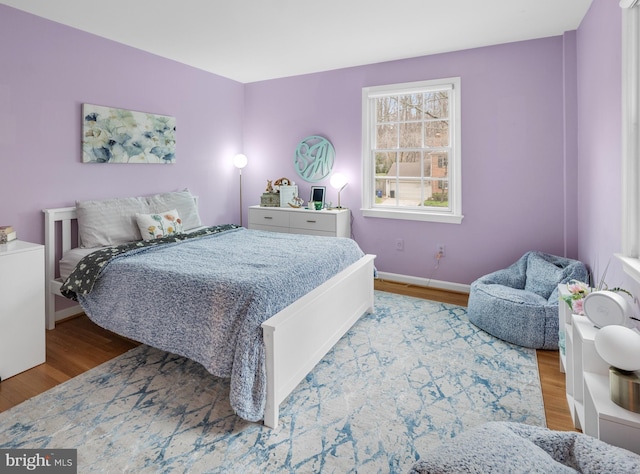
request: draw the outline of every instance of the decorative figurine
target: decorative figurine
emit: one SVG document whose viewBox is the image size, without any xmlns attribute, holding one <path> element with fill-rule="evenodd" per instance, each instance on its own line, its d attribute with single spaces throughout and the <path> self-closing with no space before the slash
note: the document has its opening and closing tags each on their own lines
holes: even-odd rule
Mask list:
<svg viewBox="0 0 640 474">
<path fill-rule="evenodd" d="M 267 180 L 267 184 L 265 192 L 262 194 L 260 206 L 263 207 L 280 207 L 280 195 L 274 190 L 273 181 L 271 180 Z"/>
<path fill-rule="evenodd" d="M 289 203 L 288 203 L 290 207 L 295 208 L 299 208 L 303 206 L 304 200 L 298 196 L 294 196 Z"/>
</svg>

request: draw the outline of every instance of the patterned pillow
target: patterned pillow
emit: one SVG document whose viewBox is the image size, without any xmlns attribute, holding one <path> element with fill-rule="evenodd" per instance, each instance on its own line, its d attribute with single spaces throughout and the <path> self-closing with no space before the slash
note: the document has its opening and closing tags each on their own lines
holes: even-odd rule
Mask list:
<svg viewBox="0 0 640 474">
<path fill-rule="evenodd" d="M 145 199 L 149 207 L 147 212 L 156 213 L 161 213 L 167 209 L 176 209 L 180 214 L 184 229 L 187 230 L 198 227 L 202 225 L 194 197 L 189 190 L 183 191 L 171 192 L 150 196 Z"/>
<path fill-rule="evenodd" d="M 143 240 L 150 240 L 167 236 L 183 232 L 183 226 L 182 221 L 176 209 L 154 214 L 136 214 L 136 221 L 139 229 L 142 236 Z"/>
</svg>

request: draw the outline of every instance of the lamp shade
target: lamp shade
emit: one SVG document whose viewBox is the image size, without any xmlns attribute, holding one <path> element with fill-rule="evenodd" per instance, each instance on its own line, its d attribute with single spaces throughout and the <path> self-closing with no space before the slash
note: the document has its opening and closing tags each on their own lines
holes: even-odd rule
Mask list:
<svg viewBox="0 0 640 474">
<path fill-rule="evenodd" d="M 346 178 L 343 174 L 339 173 L 335 173 L 331 176 L 330 181 L 330 183 L 333 188 L 336 189 L 340 190 L 345 187 L 348 183 Z"/>
<path fill-rule="evenodd" d="M 600 329 L 595 335 L 594 342 L 596 350 L 600 357 L 613 367 L 626 371 L 631 371 L 640 370 L 640 333 L 627 327 L 618 325 L 609 325 Z"/>
<path fill-rule="evenodd" d="M 242 154 L 236 154 L 233 158 L 233 163 L 236 168 L 240 169 L 244 168 L 247 164 L 248 161 L 246 155 Z"/>
</svg>

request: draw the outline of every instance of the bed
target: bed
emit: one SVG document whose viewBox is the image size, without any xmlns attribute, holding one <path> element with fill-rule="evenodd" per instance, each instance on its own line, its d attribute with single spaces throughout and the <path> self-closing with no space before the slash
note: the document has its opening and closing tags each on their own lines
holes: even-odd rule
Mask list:
<svg viewBox="0 0 640 474">
<path fill-rule="evenodd" d="M 105 226 L 96 221 L 88 234 L 92 218 L 107 216 L 102 201 L 89 202 L 90 213 L 85 202 L 69 208 L 44 209 L 45 221 L 47 292 L 47 328 L 56 327 L 55 296 L 75 296 L 91 320 L 109 330 L 152 346 L 194 359 L 215 375 L 231 378 L 230 402 L 237 414 L 251 421 L 263 420 L 266 427 L 278 427 L 279 406 L 299 383 L 364 313 L 373 311 L 374 257 L 349 248 L 357 245 L 349 239 L 271 233 L 251 230 L 232 225 L 207 227 L 200 225 L 196 210 L 184 206 L 194 198 L 188 192 L 159 195 L 150 198 L 134 198 L 133 207 L 154 211 L 171 205 L 189 224 L 189 231 L 148 240 L 132 239 L 125 233 L 96 252 L 81 245 L 95 238 L 91 233 Z M 81 281 L 77 274 L 102 252 L 116 255 L 101 266 L 88 289 L 72 283 Z M 79 263 L 68 277 L 59 277 L 59 260 L 74 252 Z M 116 219 L 124 219 L 131 225 L 131 202 L 116 200 Z M 187 273 L 177 268 L 179 261 L 196 256 Z M 330 254 L 338 254 L 336 268 L 321 268 Z M 216 260 L 217 264 L 205 263 L 205 254 L 210 251 Z M 225 282 L 216 280 L 223 268 L 227 274 Z M 228 316 L 225 323 L 219 321 L 221 312 Z M 144 277 L 138 275 L 141 266 Z M 270 285 L 276 283 L 277 292 Z"/>
</svg>

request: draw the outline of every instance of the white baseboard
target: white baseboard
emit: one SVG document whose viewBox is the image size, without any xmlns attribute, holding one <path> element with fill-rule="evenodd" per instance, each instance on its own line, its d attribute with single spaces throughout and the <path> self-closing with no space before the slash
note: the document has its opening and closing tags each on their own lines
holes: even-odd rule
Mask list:
<svg viewBox="0 0 640 474">
<path fill-rule="evenodd" d="M 83 311 L 80 305 L 74 305 L 74 306 L 60 310 L 55 311 L 55 318 L 56 322 L 66 319 L 70 317 L 75 316 L 83 312 Z"/>
<path fill-rule="evenodd" d="M 448 282 L 424 278 L 384 272 L 378 272 L 377 275 L 378 279 L 416 285 L 464 293 L 470 293 L 470 285 Z"/>
</svg>

